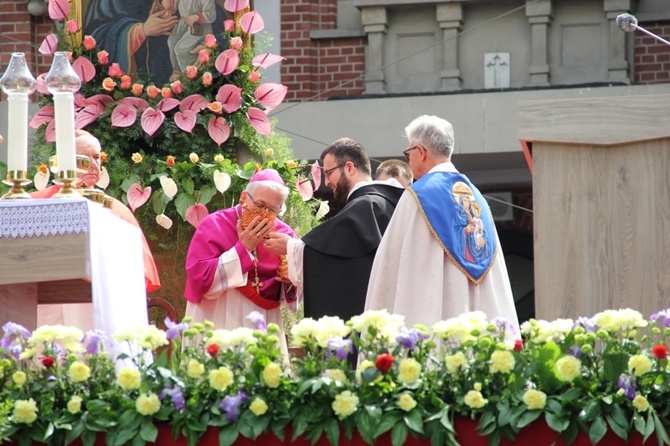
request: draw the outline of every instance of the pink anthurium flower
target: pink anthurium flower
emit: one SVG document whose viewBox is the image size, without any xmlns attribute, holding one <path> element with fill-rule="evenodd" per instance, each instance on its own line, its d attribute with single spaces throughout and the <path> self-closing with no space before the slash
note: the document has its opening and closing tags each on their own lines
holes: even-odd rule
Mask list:
<svg viewBox="0 0 670 446">
<path fill-rule="evenodd" d="M 244 9 L 248 7 L 249 7 L 249 0 L 226 0 L 224 4 L 224 8 L 228 11 L 231 12 L 236 12 Z"/>
<path fill-rule="evenodd" d="M 141 124 L 143 129 L 149 136 L 153 136 L 154 133 L 158 130 L 165 120 L 165 116 L 163 112 L 149 107 L 142 113 L 141 120 Z"/>
<path fill-rule="evenodd" d="M 313 196 L 314 189 L 313 189 L 311 181 L 308 179 L 301 179 L 298 174 L 296 184 L 296 188 L 302 198 L 305 202 L 310 200 Z"/>
<path fill-rule="evenodd" d="M 271 136 L 272 133 L 270 121 L 266 115 L 263 111 L 254 107 L 250 107 L 247 112 L 247 116 L 253 128 L 259 133 L 266 136 Z"/>
<path fill-rule="evenodd" d="M 242 95 L 242 89 L 233 84 L 226 84 L 220 88 L 215 98 L 218 101 L 222 104 L 224 110 L 228 113 L 232 113 L 240 109 L 241 105 Z"/>
<path fill-rule="evenodd" d="M 174 119 L 175 123 L 181 130 L 191 133 L 197 122 L 197 117 L 195 112 L 191 110 L 186 110 L 184 111 L 180 111 L 175 113 Z"/>
<path fill-rule="evenodd" d="M 29 125 L 31 128 L 36 129 L 45 123 L 48 123 L 53 120 L 54 116 L 54 106 L 50 105 L 42 107 L 35 115 L 30 122 Z"/>
<path fill-rule="evenodd" d="M 323 168 L 319 165 L 318 160 L 312 164 L 311 171 L 312 178 L 314 182 L 314 189 L 317 190 L 320 188 Z"/>
<path fill-rule="evenodd" d="M 260 104 L 264 106 L 266 109 L 270 110 L 282 103 L 287 93 L 288 88 L 283 85 L 275 83 L 266 83 L 261 85 L 255 90 L 254 95 Z"/>
<path fill-rule="evenodd" d="M 148 102 L 144 99 L 133 97 L 125 97 L 119 101 L 119 104 L 128 105 L 134 108 L 138 111 L 145 111 L 149 106 Z"/>
<path fill-rule="evenodd" d="M 101 188 L 105 190 L 108 186 L 110 181 L 110 177 L 106 167 L 102 166 L 100 168 L 100 176 L 98 181 L 95 185 Z"/>
<path fill-rule="evenodd" d="M 48 55 L 52 54 L 56 51 L 58 43 L 58 37 L 54 34 L 48 34 L 43 41 L 38 50 L 41 54 Z"/>
<path fill-rule="evenodd" d="M 46 129 L 45 130 L 45 141 L 48 142 L 55 142 L 56 138 L 55 131 L 55 119 L 52 119 L 48 124 Z"/>
<path fill-rule="evenodd" d="M 37 76 L 36 81 L 36 88 L 39 93 L 49 96 L 51 94 L 48 90 L 46 86 L 45 79 L 47 73 L 44 73 Z"/>
<path fill-rule="evenodd" d="M 96 120 L 99 115 L 97 106 L 92 104 L 81 109 L 76 113 L 75 122 L 75 129 L 82 129 Z"/>
<path fill-rule="evenodd" d="M 91 61 L 87 58 L 83 56 L 81 56 L 76 59 L 72 65 L 73 68 L 83 83 L 84 82 L 88 82 L 94 78 L 96 73 L 95 67 Z"/>
<path fill-rule="evenodd" d="M 265 53 L 257 56 L 253 58 L 252 63 L 253 67 L 265 69 L 287 59 L 281 56 L 269 53 Z"/>
<path fill-rule="evenodd" d="M 80 30 L 79 23 L 75 20 L 68 20 L 66 23 L 66 29 L 68 33 L 72 34 L 77 32 Z"/>
<path fill-rule="evenodd" d="M 84 102 L 83 106 L 91 105 L 95 105 L 99 114 L 103 113 L 105 111 L 105 107 L 110 104 L 114 103 L 114 98 L 108 95 L 104 94 L 98 94 L 87 98 L 84 98 Z"/>
<path fill-rule="evenodd" d="M 253 35 L 257 33 L 264 29 L 264 22 L 260 14 L 256 11 L 251 11 L 246 13 L 241 17 L 240 22 L 243 31 L 247 34 Z"/>
<path fill-rule="evenodd" d="M 208 105 L 208 101 L 202 95 L 198 94 L 190 95 L 182 100 L 179 106 L 180 110 L 183 111 L 190 110 L 196 113 L 201 111 L 205 109 Z"/>
<path fill-rule="evenodd" d="M 114 127 L 126 128 L 132 125 L 136 122 L 137 118 L 137 110 L 133 107 L 129 105 L 125 104 L 119 104 L 112 113 L 111 118 L 111 125 Z"/>
<path fill-rule="evenodd" d="M 216 69 L 222 74 L 225 75 L 231 74 L 238 67 L 239 63 L 239 55 L 237 51 L 233 49 L 229 49 L 224 51 L 216 58 L 215 65 Z"/>
<path fill-rule="evenodd" d="M 49 17 L 53 20 L 61 20 L 66 19 L 69 13 L 70 9 L 70 5 L 69 0 L 50 0 L 48 5 Z"/>
<path fill-rule="evenodd" d="M 129 186 L 127 193 L 128 204 L 133 212 L 147 202 L 151 195 L 152 190 L 150 186 L 143 189 L 139 183 L 134 183 Z"/>
<path fill-rule="evenodd" d="M 209 122 L 208 127 L 208 132 L 211 138 L 220 146 L 229 138 L 230 134 L 230 127 L 226 121 L 224 117 L 212 117 Z"/>
<path fill-rule="evenodd" d="M 157 104 L 156 109 L 161 111 L 163 112 L 167 112 L 179 106 L 180 101 L 176 99 L 172 98 L 164 98 Z"/>
<path fill-rule="evenodd" d="M 185 217 L 188 222 L 193 226 L 197 228 L 201 222 L 209 213 L 209 212 L 206 206 L 200 203 L 198 203 L 188 207 L 185 213 Z"/>
</svg>

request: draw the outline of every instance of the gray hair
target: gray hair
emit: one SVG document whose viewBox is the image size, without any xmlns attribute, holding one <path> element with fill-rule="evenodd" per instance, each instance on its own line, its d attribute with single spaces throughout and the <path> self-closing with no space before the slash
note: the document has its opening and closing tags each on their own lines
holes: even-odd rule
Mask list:
<svg viewBox="0 0 670 446">
<path fill-rule="evenodd" d="M 454 149 L 454 135 L 453 126 L 446 120 L 436 116 L 426 115 L 422 115 L 412 121 L 405 129 L 405 135 L 411 145 L 421 145 L 426 149 L 437 155 L 441 155 L 450 159 Z"/>
<path fill-rule="evenodd" d="M 247 183 L 245 190 L 252 194 L 261 187 L 265 187 L 270 189 L 280 194 L 282 198 L 282 204 L 286 201 L 290 192 L 289 188 L 278 183 L 274 181 L 265 180 L 256 181 Z"/>
</svg>

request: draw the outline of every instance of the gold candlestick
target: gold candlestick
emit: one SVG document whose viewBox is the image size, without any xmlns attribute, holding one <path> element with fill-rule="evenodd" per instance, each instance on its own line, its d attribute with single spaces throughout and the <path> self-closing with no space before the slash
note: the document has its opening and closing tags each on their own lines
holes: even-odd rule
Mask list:
<svg viewBox="0 0 670 446">
<path fill-rule="evenodd" d="M 66 170 L 64 171 L 58 171 L 56 178 L 53 182 L 61 186 L 61 190 L 52 197 L 54 198 L 77 198 L 82 196 L 77 192 L 76 187 L 81 180 L 77 176 L 75 170 Z"/>
<path fill-rule="evenodd" d="M 7 172 L 7 179 L 2 182 L 12 187 L 9 192 L 3 195 L 0 199 L 31 199 L 30 194 L 25 191 L 22 187 L 31 183 L 27 176 L 27 171 L 21 170 L 12 170 Z"/>
</svg>

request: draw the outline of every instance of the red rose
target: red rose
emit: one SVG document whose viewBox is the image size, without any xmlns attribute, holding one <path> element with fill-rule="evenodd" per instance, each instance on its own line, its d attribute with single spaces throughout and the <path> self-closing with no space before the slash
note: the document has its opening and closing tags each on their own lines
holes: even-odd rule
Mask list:
<svg viewBox="0 0 670 446">
<path fill-rule="evenodd" d="M 50 368 L 54 366 L 55 362 L 54 358 L 50 356 L 47 356 L 42 359 L 42 361 L 43 365 L 47 368 Z"/>
<path fill-rule="evenodd" d="M 391 367 L 394 361 L 392 356 L 388 354 L 382 354 L 376 359 L 375 364 L 376 368 L 382 372 L 387 372 Z"/>
<path fill-rule="evenodd" d="M 207 347 L 207 351 L 213 358 L 217 354 L 219 350 L 219 346 L 216 344 L 211 344 Z"/>
<path fill-rule="evenodd" d="M 656 358 L 661 359 L 666 359 L 668 355 L 668 347 L 665 345 L 661 344 L 657 344 L 652 348 L 652 352 Z"/>
<path fill-rule="evenodd" d="M 518 352 L 522 351 L 523 347 L 523 343 L 524 344 L 522 339 L 519 339 L 515 341 L 514 347 L 514 351 Z"/>
</svg>

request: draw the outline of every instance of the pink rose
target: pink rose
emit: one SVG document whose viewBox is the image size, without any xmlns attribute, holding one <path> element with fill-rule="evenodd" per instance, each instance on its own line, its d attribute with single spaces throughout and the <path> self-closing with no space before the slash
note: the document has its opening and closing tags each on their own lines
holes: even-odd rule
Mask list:
<svg viewBox="0 0 670 446">
<path fill-rule="evenodd" d="M 115 62 L 111 64 L 108 70 L 108 74 L 112 77 L 119 77 L 123 75 L 124 73 L 122 69 L 120 68 L 119 64 Z"/>
<path fill-rule="evenodd" d="M 141 96 L 142 92 L 143 92 L 144 86 L 143 85 L 138 83 L 134 83 L 131 90 L 133 95 L 137 97 Z"/>
<path fill-rule="evenodd" d="M 203 85 L 208 86 L 210 86 L 211 85 L 213 81 L 213 77 L 211 72 L 205 72 L 202 76 L 202 81 Z"/>
<path fill-rule="evenodd" d="M 95 48 L 97 44 L 95 40 L 92 36 L 88 35 L 86 35 L 83 39 L 82 43 L 86 50 L 92 50 Z"/>
<path fill-rule="evenodd" d="M 165 98 L 171 98 L 172 96 L 172 91 L 171 89 L 167 87 L 163 87 L 161 90 L 161 95 Z"/>
<path fill-rule="evenodd" d="M 210 58 L 210 51 L 206 49 L 202 49 L 204 50 L 200 50 L 198 54 L 199 61 L 203 64 L 205 64 L 209 62 Z"/>
<path fill-rule="evenodd" d="M 243 42 L 241 38 L 239 37 L 235 37 L 231 39 L 230 40 L 230 47 L 236 50 L 238 50 L 243 47 Z"/>
<path fill-rule="evenodd" d="M 178 94 L 184 93 L 183 92 L 183 88 L 181 83 L 182 82 L 178 80 L 170 84 L 171 89 L 173 93 Z"/>
<path fill-rule="evenodd" d="M 109 62 L 109 55 L 107 51 L 103 50 L 97 53 L 98 62 L 102 65 L 107 65 Z"/>
<path fill-rule="evenodd" d="M 231 32 L 234 30 L 235 26 L 235 24 L 233 20 L 226 20 L 223 22 L 224 30 L 227 32 Z"/>
<path fill-rule="evenodd" d="M 204 43 L 207 48 L 215 48 L 217 45 L 216 39 L 213 34 L 208 34 L 205 36 Z"/>
<path fill-rule="evenodd" d="M 253 83 L 260 81 L 261 75 L 258 71 L 253 70 L 255 71 L 251 71 L 248 77 L 249 81 Z"/>
<path fill-rule="evenodd" d="M 150 85 L 146 90 L 149 97 L 149 98 L 154 99 L 159 95 L 161 94 L 161 90 L 157 87 L 154 85 Z"/>
<path fill-rule="evenodd" d="M 132 80 L 130 76 L 126 75 L 122 75 L 124 76 L 121 76 L 121 83 L 120 87 L 122 90 L 126 90 L 130 88 Z"/>
<path fill-rule="evenodd" d="M 110 92 L 114 90 L 116 83 L 111 77 L 108 77 L 103 80 L 102 84 L 102 88 L 106 91 Z"/>
<path fill-rule="evenodd" d="M 186 67 L 185 73 L 187 78 L 190 79 L 194 79 L 196 76 L 197 78 L 197 68 L 194 66 L 190 65 Z"/>
<path fill-rule="evenodd" d="M 66 29 L 68 33 L 72 34 L 78 32 L 80 29 L 78 22 L 75 20 L 68 20 L 66 24 Z"/>
</svg>

